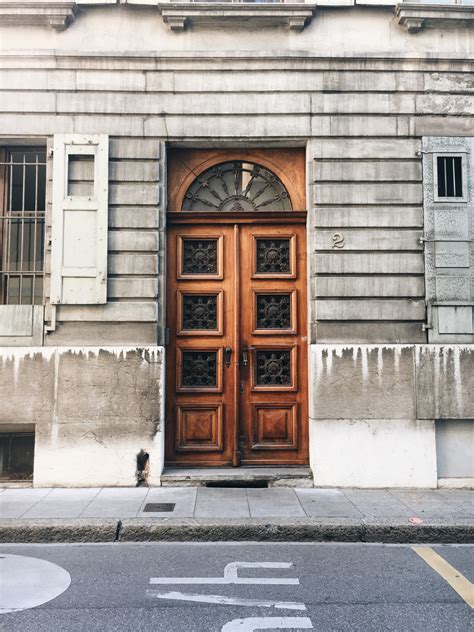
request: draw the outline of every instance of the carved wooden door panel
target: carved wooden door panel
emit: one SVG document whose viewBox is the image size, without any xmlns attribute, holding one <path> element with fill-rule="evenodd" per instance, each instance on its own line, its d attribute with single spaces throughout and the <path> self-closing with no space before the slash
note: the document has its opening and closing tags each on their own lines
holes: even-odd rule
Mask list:
<svg viewBox="0 0 474 632">
<path fill-rule="evenodd" d="M 205 223 L 197 225 L 182 224 L 170 227 L 168 243 L 168 323 L 170 331 L 167 364 L 167 462 L 186 465 L 298 464 L 307 462 L 307 421 L 306 266 L 304 225 L 269 225 L 255 223 L 213 224 Z"/>
<path fill-rule="evenodd" d="M 237 412 L 235 402 L 237 390 L 236 377 L 237 368 L 233 346 L 235 337 L 235 314 L 234 309 L 235 271 L 231 254 L 234 248 L 234 231 L 232 226 L 186 226 L 170 227 L 168 234 L 168 304 L 167 321 L 170 332 L 170 342 L 167 355 L 167 398 L 166 455 L 168 462 L 190 465 L 216 465 L 232 463 Z"/>
<path fill-rule="evenodd" d="M 290 226 L 263 226 L 253 225 L 242 227 L 240 234 L 241 270 L 240 281 L 241 311 L 240 422 L 239 433 L 241 464 L 295 464 L 306 463 L 308 450 L 307 397 L 306 250 L 304 226 Z"/>
</svg>

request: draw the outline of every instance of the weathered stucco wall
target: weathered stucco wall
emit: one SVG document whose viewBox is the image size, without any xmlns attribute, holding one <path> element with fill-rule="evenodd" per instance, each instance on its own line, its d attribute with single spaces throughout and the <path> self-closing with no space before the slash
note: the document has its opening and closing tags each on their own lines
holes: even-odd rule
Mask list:
<svg viewBox="0 0 474 632">
<path fill-rule="evenodd" d="M 34 424 L 35 440 L 34 486 L 134 486 L 136 482 L 136 455 L 142 448 L 150 454 L 150 484 L 157 484 L 163 467 L 163 376 L 164 352 L 161 347 L 132 348 L 128 347 L 58 347 L 54 348 L 21 348 L 0 350 L 0 398 L 1 402 L 0 426 L 11 430 Z"/>
<path fill-rule="evenodd" d="M 383 346 L 311 345 L 310 456 L 316 486 L 404 487 L 436 487 L 437 481 L 435 418 L 474 418 L 474 367 L 471 348 L 466 346 L 390 345 Z M 4 349 L 0 357 L 3 379 L 0 385 L 0 396 L 3 403 L 0 422 L 4 429 L 36 428 L 36 442 L 34 485 L 39 486 L 61 486 L 136 485 L 136 456 L 141 448 L 150 454 L 150 485 L 159 485 L 163 462 L 164 435 L 163 404 L 164 391 L 163 376 L 164 349 L 158 347 L 136 348 L 61 347 Z"/>
<path fill-rule="evenodd" d="M 439 419 L 474 418 L 474 349 L 468 345 L 322 345 L 311 345 L 311 380 L 312 390 L 310 411 L 311 461 L 316 485 L 376 487 L 405 486 L 435 487 L 437 483 L 435 428 L 434 419 Z"/>
</svg>

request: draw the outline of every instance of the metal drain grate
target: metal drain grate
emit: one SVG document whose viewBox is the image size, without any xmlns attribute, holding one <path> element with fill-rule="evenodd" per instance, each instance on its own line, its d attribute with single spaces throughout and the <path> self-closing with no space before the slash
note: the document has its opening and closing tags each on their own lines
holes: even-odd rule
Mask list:
<svg viewBox="0 0 474 632">
<path fill-rule="evenodd" d="M 221 480 L 207 481 L 205 484 L 206 487 L 217 488 L 269 488 L 269 480 L 258 479 L 256 480 Z"/>
<path fill-rule="evenodd" d="M 144 508 L 143 512 L 151 512 L 155 513 L 166 512 L 173 512 L 175 508 L 175 503 L 147 503 Z"/>
</svg>

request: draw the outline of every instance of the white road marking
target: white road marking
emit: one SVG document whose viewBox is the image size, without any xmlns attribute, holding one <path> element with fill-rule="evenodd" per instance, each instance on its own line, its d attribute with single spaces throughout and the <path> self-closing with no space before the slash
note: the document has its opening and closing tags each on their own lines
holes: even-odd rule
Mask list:
<svg viewBox="0 0 474 632">
<path fill-rule="evenodd" d="M 299 578 L 243 578 L 238 576 L 239 569 L 286 569 L 294 567 L 293 563 L 281 562 L 233 562 L 226 565 L 224 569 L 223 577 L 189 577 L 185 578 L 173 577 L 151 577 L 149 583 L 153 585 L 162 584 L 204 584 L 233 585 L 237 584 L 256 585 L 299 585 Z M 167 599 L 224 605 L 234 605 L 248 607 L 271 607 L 283 609 L 306 610 L 306 606 L 302 603 L 237 598 L 219 595 L 184 593 L 176 591 L 164 592 L 153 590 L 147 590 L 148 596 L 160 599 Z M 235 619 L 225 624 L 220 632 L 247 632 L 264 629 L 314 629 L 311 620 L 307 617 L 251 617 L 243 619 Z"/>
<path fill-rule="evenodd" d="M 236 585 L 299 585 L 299 580 L 296 578 L 242 578 L 238 577 L 238 568 L 264 568 L 268 569 L 279 568 L 290 568 L 294 565 L 290 563 L 276 562 L 261 562 L 256 563 L 248 562 L 233 562 L 226 565 L 223 577 L 154 577 L 150 578 L 149 583 L 153 585 L 173 584 L 187 585 L 191 584 Z"/>
<path fill-rule="evenodd" d="M 0 614 L 4 614 L 29 609 L 43 604 L 57 597 L 67 589 L 72 581 L 68 572 L 60 566 L 42 559 L 14 555 L 0 554 Z"/>
<path fill-rule="evenodd" d="M 160 592 L 152 590 L 147 590 L 147 596 L 153 597 L 159 599 L 167 599 L 181 601 L 188 601 L 213 604 L 242 606 L 253 607 L 273 607 L 278 609 L 299 610 L 306 610 L 305 604 L 294 602 L 286 602 L 250 599 L 245 599 L 216 595 L 185 593 L 175 591 L 169 592 Z"/>
<path fill-rule="evenodd" d="M 182 584 L 197 584 L 228 585 L 255 585 L 259 584 L 274 585 L 299 585 L 299 579 L 287 578 L 243 578 L 229 579 L 221 577 L 187 577 L 183 578 L 177 577 L 151 577 L 149 583 L 152 584 Z"/>
<path fill-rule="evenodd" d="M 222 627 L 221 632 L 253 632 L 254 630 L 271 629 L 314 629 L 310 618 L 306 617 L 251 617 L 253 618 L 235 619 L 227 623 Z"/>
<path fill-rule="evenodd" d="M 224 569 L 224 577 L 229 578 L 238 578 L 238 570 L 241 568 L 253 568 L 276 569 L 286 569 L 291 568 L 294 566 L 292 563 L 280 562 L 233 562 L 226 565 Z"/>
</svg>

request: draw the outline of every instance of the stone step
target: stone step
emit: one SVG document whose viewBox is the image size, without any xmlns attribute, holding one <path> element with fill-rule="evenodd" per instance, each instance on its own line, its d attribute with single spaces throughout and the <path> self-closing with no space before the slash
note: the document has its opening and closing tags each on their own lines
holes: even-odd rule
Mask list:
<svg viewBox="0 0 474 632">
<path fill-rule="evenodd" d="M 310 467 L 243 467 L 233 468 L 229 467 L 219 468 L 165 468 L 161 476 L 161 485 L 169 487 L 181 487 L 185 486 L 194 487 L 303 487 L 308 488 L 314 486 L 312 473 Z"/>
</svg>

